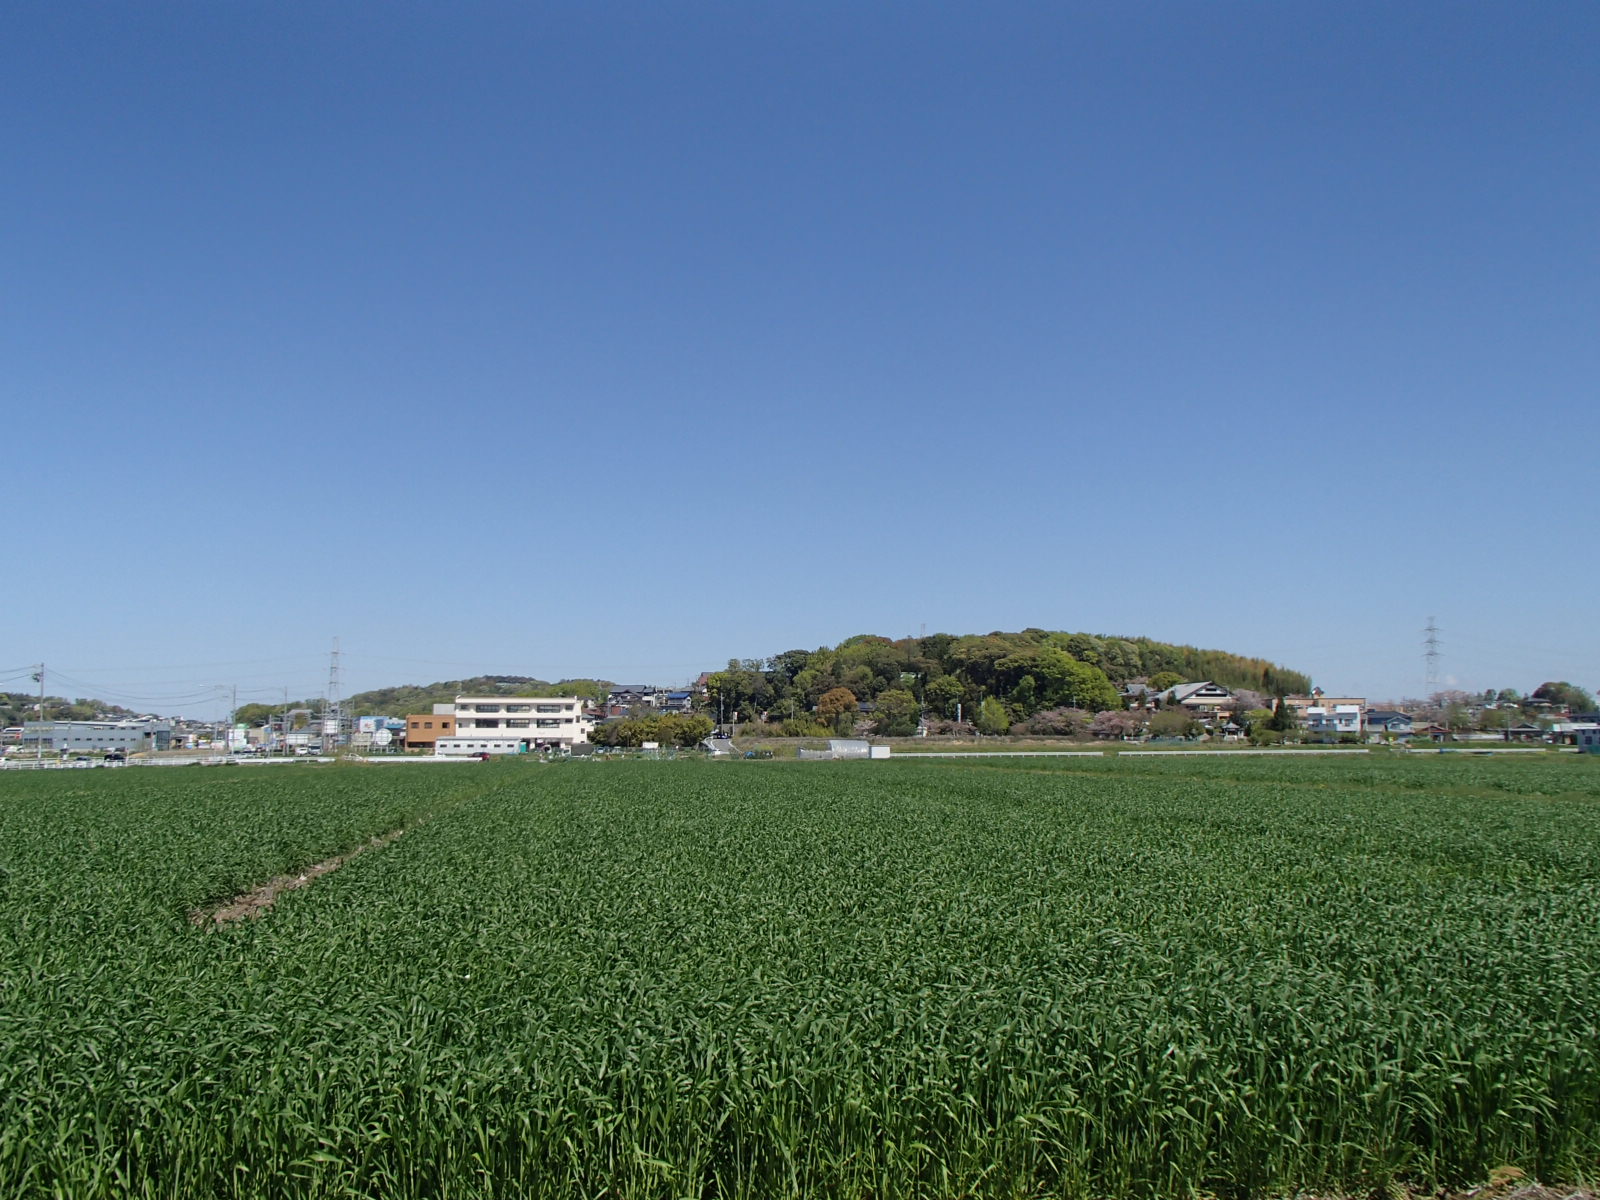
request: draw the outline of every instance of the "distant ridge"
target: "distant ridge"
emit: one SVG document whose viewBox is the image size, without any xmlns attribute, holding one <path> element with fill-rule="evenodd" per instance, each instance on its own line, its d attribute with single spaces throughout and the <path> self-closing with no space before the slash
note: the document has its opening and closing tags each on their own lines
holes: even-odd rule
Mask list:
<svg viewBox="0 0 1600 1200">
<path fill-rule="evenodd" d="M 999 699 L 1018 714 L 1062 704 L 1107 708 L 1120 685 L 1173 674 L 1185 681 L 1213 681 L 1234 690 L 1246 689 L 1267 695 L 1309 692 L 1310 676 L 1257 656 L 1159 641 L 1148 637 L 1076 633 L 1031 628 L 1019 631 L 958 635 L 942 633 L 899 640 L 866 633 L 814 650 L 788 650 L 761 658 L 731 659 L 721 671 L 708 662 L 727 711 L 811 710 L 821 694 L 839 687 L 849 691 L 857 701 L 870 703 L 886 692 L 909 692 L 928 708 L 969 711 L 986 696 Z M 548 681 L 522 675 L 483 675 L 471 678 L 383 688 L 356 693 L 343 702 L 346 714 L 399 716 L 430 711 L 433 704 L 451 703 L 458 694 L 525 696 L 572 694 L 599 699 L 613 684 L 593 678 Z M 320 708 L 320 698 L 296 702 L 291 707 Z M 252 706 L 247 720 L 277 707 Z"/>
</svg>

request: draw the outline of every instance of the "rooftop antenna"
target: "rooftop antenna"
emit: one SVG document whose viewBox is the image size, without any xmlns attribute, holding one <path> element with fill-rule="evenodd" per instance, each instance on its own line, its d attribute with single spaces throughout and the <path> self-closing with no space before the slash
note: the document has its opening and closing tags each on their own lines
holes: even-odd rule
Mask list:
<svg viewBox="0 0 1600 1200">
<path fill-rule="evenodd" d="M 1439 661 L 1441 657 L 1439 633 L 1435 617 L 1430 616 L 1428 624 L 1424 631 L 1425 695 L 1431 697 L 1440 690 Z"/>
</svg>

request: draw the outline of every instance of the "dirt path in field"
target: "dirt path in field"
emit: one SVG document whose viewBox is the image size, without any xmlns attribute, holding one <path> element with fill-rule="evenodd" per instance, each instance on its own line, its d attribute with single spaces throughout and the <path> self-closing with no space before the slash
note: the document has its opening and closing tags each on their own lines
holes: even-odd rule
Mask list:
<svg viewBox="0 0 1600 1200">
<path fill-rule="evenodd" d="M 407 829 L 401 828 L 375 837 L 342 855 L 331 857 L 297 872 L 278 876 L 248 892 L 239 894 L 220 906 L 208 906 L 191 910 L 188 915 L 191 923 L 201 927 L 214 929 L 258 918 L 271 908 L 281 894 L 300 888 L 320 877 L 331 873 L 362 854 L 385 847 L 403 836 Z"/>
</svg>

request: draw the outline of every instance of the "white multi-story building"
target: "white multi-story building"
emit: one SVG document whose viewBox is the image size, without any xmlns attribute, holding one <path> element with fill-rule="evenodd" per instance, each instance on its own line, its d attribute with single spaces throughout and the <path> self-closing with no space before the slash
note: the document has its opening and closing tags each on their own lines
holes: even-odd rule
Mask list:
<svg viewBox="0 0 1600 1200">
<path fill-rule="evenodd" d="M 454 736 L 437 738 L 435 745 L 435 754 L 465 754 L 485 750 L 492 753 L 517 753 L 547 748 L 559 748 L 587 742 L 592 723 L 584 714 L 583 701 L 577 696 L 541 697 L 470 696 L 457 696 L 454 706 L 455 730 Z"/>
</svg>

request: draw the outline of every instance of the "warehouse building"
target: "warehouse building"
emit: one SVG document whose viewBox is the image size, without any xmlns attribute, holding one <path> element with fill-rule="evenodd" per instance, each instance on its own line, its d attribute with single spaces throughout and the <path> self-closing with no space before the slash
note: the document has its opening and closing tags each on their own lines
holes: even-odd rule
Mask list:
<svg viewBox="0 0 1600 1200">
<path fill-rule="evenodd" d="M 115 721 L 30 721 L 23 724 L 21 743 L 24 747 L 48 749 L 63 753 L 100 752 L 116 751 L 127 753 L 169 749 L 173 731 L 169 722 L 144 719 Z"/>
</svg>

